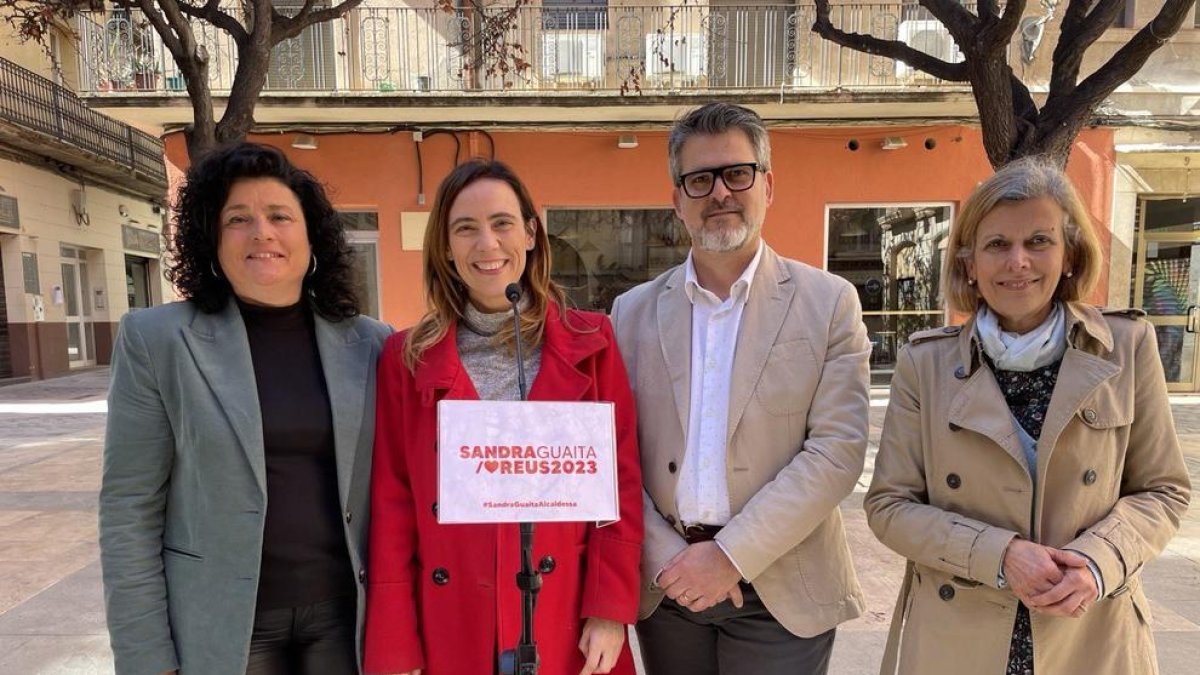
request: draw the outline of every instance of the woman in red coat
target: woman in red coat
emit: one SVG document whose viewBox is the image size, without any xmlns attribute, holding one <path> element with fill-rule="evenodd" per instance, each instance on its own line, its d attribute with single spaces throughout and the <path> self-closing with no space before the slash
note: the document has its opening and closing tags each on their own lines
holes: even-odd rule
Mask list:
<svg viewBox="0 0 1200 675">
<path fill-rule="evenodd" d="M 426 675 L 488 675 L 497 671 L 498 654 L 517 644 L 521 627 L 521 598 L 514 580 L 520 563 L 518 525 L 442 525 L 437 522 L 437 402 L 443 399 L 518 400 L 512 314 L 504 289 L 513 281 L 522 284 L 521 329 L 530 400 L 615 402 L 620 520 L 602 527 L 592 523 L 544 523 L 537 525 L 533 561 L 544 577 L 535 613 L 535 633 L 543 675 L 634 674 L 625 625 L 636 620 L 642 528 L 642 496 L 633 398 L 610 325 L 605 316 L 565 309 L 563 293 L 550 279 L 549 239 L 526 189 L 509 168 L 497 162 L 474 161 L 458 166 L 439 187 L 424 242 L 424 274 L 430 310 L 417 325 L 389 340 L 380 359 L 369 550 L 365 668 L 368 673 L 422 673 Z"/>
</svg>

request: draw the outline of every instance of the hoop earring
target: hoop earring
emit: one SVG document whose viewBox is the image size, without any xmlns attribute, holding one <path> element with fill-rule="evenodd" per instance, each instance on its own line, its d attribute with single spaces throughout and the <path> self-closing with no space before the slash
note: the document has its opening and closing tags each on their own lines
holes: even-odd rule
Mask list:
<svg viewBox="0 0 1200 675">
<path fill-rule="evenodd" d="M 318 266 L 318 260 L 314 253 L 312 254 L 310 267 L 306 276 L 311 277 L 314 275 L 317 270 Z"/>
<path fill-rule="evenodd" d="M 221 280 L 224 277 L 220 274 L 215 266 L 215 262 L 210 261 L 210 271 L 212 275 L 215 279 Z"/>
</svg>

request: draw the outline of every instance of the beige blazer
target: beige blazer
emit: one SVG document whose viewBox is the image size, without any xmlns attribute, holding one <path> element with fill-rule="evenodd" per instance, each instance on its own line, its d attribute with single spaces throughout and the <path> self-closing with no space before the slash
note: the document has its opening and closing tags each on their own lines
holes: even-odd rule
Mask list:
<svg viewBox="0 0 1200 675">
<path fill-rule="evenodd" d="M 774 617 L 792 633 L 808 638 L 861 614 L 864 603 L 851 560 L 838 503 L 851 492 L 863 469 L 868 429 L 868 361 L 870 349 L 855 288 L 841 278 L 778 256 L 767 246 L 756 272 L 740 326 L 730 390 L 726 472 L 732 519 L 718 536 Z M 620 296 L 614 304 L 612 319 L 637 402 L 645 497 L 645 538 L 643 548 L 641 618 L 651 615 L 663 597 L 651 581 L 668 561 L 686 547 L 676 505 L 676 485 L 684 455 L 690 393 L 691 305 L 684 289 L 685 273 L 682 265 Z"/>
<path fill-rule="evenodd" d="M 1188 474 L 1174 429 L 1153 327 L 1130 313 L 1103 314 L 1090 306 L 1067 304 L 1067 348 L 1037 446 L 1037 483 L 1032 482 L 1013 419 L 991 371 L 980 359 L 972 325 L 916 333 L 899 357 L 871 486 L 865 502 L 869 525 L 884 544 L 912 561 L 895 617 L 888 653 L 899 652 L 899 672 L 924 675 L 1004 672 L 1018 600 L 1010 590 L 996 587 L 1004 548 L 1014 536 L 1085 553 L 1098 565 L 1106 595 L 1078 619 L 1032 614 L 1036 673 L 1123 675 L 1157 673 L 1148 606 L 1139 577 L 1144 564 L 1159 554 L 1177 529 L 1191 497 Z M 883 672 L 896 673 L 896 664 L 885 662 Z"/>
</svg>

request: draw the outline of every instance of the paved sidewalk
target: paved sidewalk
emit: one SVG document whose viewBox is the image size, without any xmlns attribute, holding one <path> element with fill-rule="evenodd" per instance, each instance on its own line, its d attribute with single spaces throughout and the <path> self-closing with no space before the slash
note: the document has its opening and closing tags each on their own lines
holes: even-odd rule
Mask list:
<svg viewBox="0 0 1200 675">
<path fill-rule="evenodd" d="M 109 371 L 100 368 L 59 379 L 0 387 L 0 675 L 88 675 L 114 672 L 104 624 L 96 532 L 96 502 L 105 415 L 103 401 Z M 882 398 L 872 410 L 871 443 L 867 468 L 856 491 L 842 505 L 857 569 L 869 603 L 867 615 L 842 627 L 835 643 L 832 675 L 873 675 L 877 670 L 904 562 L 873 539 L 860 506 L 870 475 L 884 409 Z M 1143 576 L 1151 602 L 1161 670 L 1164 675 L 1192 675 L 1200 662 L 1200 505 L 1193 503 L 1178 534 L 1162 557 L 1147 566 Z M 1172 407 L 1194 484 L 1200 485 L 1200 396 L 1173 397 Z"/>
</svg>

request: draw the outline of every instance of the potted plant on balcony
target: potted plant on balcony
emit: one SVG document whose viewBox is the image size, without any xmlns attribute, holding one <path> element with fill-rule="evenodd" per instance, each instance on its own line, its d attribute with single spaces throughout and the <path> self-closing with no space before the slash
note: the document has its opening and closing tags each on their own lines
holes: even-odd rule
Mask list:
<svg viewBox="0 0 1200 675">
<path fill-rule="evenodd" d="M 149 91 L 158 89 L 158 82 L 161 71 L 157 60 L 153 55 L 145 54 L 136 54 L 131 63 L 134 89 L 141 91 Z"/>
</svg>

